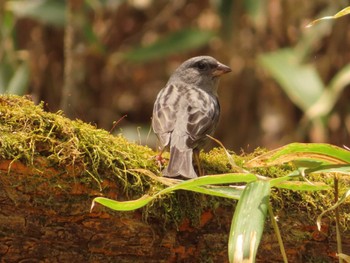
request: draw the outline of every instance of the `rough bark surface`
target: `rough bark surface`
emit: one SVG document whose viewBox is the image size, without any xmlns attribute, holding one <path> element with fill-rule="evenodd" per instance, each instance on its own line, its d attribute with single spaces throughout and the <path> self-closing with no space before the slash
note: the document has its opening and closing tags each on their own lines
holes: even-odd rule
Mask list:
<svg viewBox="0 0 350 263">
<path fill-rule="evenodd" d="M 74 178 L 75 170 L 67 168 L 69 173 L 53 169 L 44 158 L 36 160 L 33 165 L 27 166 L 19 162 L 0 161 L 0 254 L 1 262 L 190 262 L 227 262 L 227 243 L 231 220 L 232 212 L 219 208 L 215 212 L 207 211 L 203 213 L 199 227 L 191 227 L 189 221 L 185 220 L 180 226 L 163 228 L 162 223 L 155 220 L 145 223 L 139 211 L 114 213 L 97 205 L 90 213 L 91 200 L 100 192 Z M 301 214 L 299 219 L 291 218 L 281 220 L 281 228 L 287 251 L 289 262 L 336 262 L 335 254 L 336 248 L 333 232 L 329 227 L 318 233 L 315 226 L 304 223 Z M 277 242 L 268 224 L 258 254 L 258 262 L 282 262 Z M 350 236 L 344 236 L 344 253 L 350 253 Z"/>
</svg>

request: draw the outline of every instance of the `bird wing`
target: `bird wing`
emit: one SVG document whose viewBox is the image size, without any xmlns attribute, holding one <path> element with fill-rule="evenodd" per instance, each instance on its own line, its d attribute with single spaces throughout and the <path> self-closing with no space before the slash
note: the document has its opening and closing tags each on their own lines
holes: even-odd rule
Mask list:
<svg viewBox="0 0 350 263">
<path fill-rule="evenodd" d="M 197 93 L 190 96 L 190 100 L 189 105 L 191 106 L 187 108 L 187 113 L 188 115 L 186 129 L 188 136 L 186 143 L 188 147 L 193 148 L 200 148 L 204 146 L 206 140 L 208 139 L 206 135 L 212 135 L 217 125 L 220 113 L 220 107 L 219 102 L 216 96 L 199 89 L 194 89 L 196 90 L 191 90 L 191 93 Z"/>
<path fill-rule="evenodd" d="M 220 108 L 218 100 L 216 96 L 205 91 L 186 84 L 179 84 L 175 85 L 168 85 L 160 91 L 155 102 L 153 111 L 152 126 L 160 141 L 161 149 L 170 144 L 170 140 L 180 148 L 186 147 L 193 148 L 201 147 L 207 139 L 206 135 L 213 133 L 217 124 L 220 112 Z"/>
<path fill-rule="evenodd" d="M 166 147 L 170 142 L 170 136 L 175 127 L 178 109 L 179 106 L 176 100 L 180 99 L 180 95 L 178 89 L 173 85 L 168 85 L 160 91 L 155 102 L 153 110 L 152 127 L 160 142 L 162 148 Z"/>
</svg>

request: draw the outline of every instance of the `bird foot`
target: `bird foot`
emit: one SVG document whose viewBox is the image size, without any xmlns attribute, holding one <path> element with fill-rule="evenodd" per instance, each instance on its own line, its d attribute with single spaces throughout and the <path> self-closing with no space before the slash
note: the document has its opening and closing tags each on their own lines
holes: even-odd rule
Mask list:
<svg viewBox="0 0 350 263">
<path fill-rule="evenodd" d="M 154 158 L 158 166 L 161 168 L 163 167 L 166 161 L 165 160 L 161 155 L 162 154 L 159 154 L 154 157 Z"/>
</svg>

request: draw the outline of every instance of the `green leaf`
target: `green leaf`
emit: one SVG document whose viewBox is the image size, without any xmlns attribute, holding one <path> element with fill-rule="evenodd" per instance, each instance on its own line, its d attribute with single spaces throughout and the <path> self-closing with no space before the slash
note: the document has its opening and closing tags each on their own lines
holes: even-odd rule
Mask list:
<svg viewBox="0 0 350 263">
<path fill-rule="evenodd" d="M 0 62 L 0 94 L 2 94 L 6 92 L 6 88 L 7 88 L 10 78 L 13 73 L 12 74 L 12 69 L 8 63 L 7 63 L 3 60 L 1 64 Z"/>
<path fill-rule="evenodd" d="M 32 1 L 18 1 L 12 0 L 14 1 L 7 1 L 6 5 L 6 9 L 12 11 L 16 15 L 22 17 L 27 17 L 49 24 L 59 26 L 63 26 L 65 23 L 65 8 L 66 6 L 65 1 L 40 0 Z"/>
<path fill-rule="evenodd" d="M 143 62 L 155 59 L 162 58 L 166 57 L 170 55 L 191 50 L 206 45 L 209 41 L 214 35 L 214 33 L 210 31 L 206 31 L 195 29 L 185 29 L 171 34 L 164 37 L 160 39 L 154 43 L 144 47 L 138 47 L 121 56 L 125 59 L 134 62 Z"/>
<path fill-rule="evenodd" d="M 327 20 L 331 20 L 336 19 L 349 14 L 350 12 L 350 7 L 347 7 L 343 9 L 334 15 L 332 16 L 326 16 L 315 20 L 308 24 L 306 27 L 310 27 L 320 22 L 320 21 Z"/>
<path fill-rule="evenodd" d="M 270 191 L 270 185 L 268 181 L 256 181 L 254 182 L 248 183 L 242 194 L 235 211 L 232 222 L 229 239 L 229 260 L 231 263 L 248 262 L 255 262 L 256 253 L 263 233 L 265 219 L 266 217 Z"/>
<path fill-rule="evenodd" d="M 16 70 L 9 83 L 6 90 L 6 93 L 11 94 L 23 95 L 26 92 L 28 84 L 29 78 L 29 70 L 28 66 L 26 62 L 23 62 Z"/>
<path fill-rule="evenodd" d="M 303 161 L 303 166 L 309 162 L 310 168 L 318 166 L 322 164 L 350 164 L 350 152 L 344 149 L 333 145 L 320 143 L 292 143 L 277 149 L 268 152 L 253 159 L 246 163 L 246 167 L 260 167 L 276 165 L 280 165 L 289 162 L 294 161 L 294 164 L 299 164 L 295 161 Z"/>
<path fill-rule="evenodd" d="M 135 210 L 144 206 L 155 198 L 151 196 L 146 195 L 136 200 L 120 202 L 110 199 L 102 197 L 98 197 L 93 200 L 92 204 L 91 209 L 94 207 L 95 203 L 99 203 L 113 210 L 122 211 L 126 211 Z"/>
<path fill-rule="evenodd" d="M 297 181 L 285 181 L 287 182 L 280 183 L 275 185 L 276 188 L 286 189 L 296 191 L 313 191 L 330 190 L 331 188 L 330 186 L 324 183 L 320 182 L 314 182 L 311 184 L 307 182 Z"/>
<path fill-rule="evenodd" d="M 337 173 L 346 175 L 350 175 L 350 165 L 320 165 L 320 166 L 313 168 L 309 168 L 305 170 L 306 175 L 307 174 L 316 173 Z"/>
<path fill-rule="evenodd" d="M 239 200 L 240 196 L 244 189 L 244 187 L 224 186 L 214 186 L 210 185 L 208 186 L 192 187 L 188 190 L 195 192 L 215 196 Z"/>
<path fill-rule="evenodd" d="M 314 67 L 310 65 L 302 65 L 299 59 L 299 57 L 293 49 L 286 49 L 288 48 L 265 54 L 259 56 L 258 61 L 277 81 L 292 101 L 305 112 L 322 96 L 325 87 L 323 83 Z"/>
<path fill-rule="evenodd" d="M 202 186 L 220 184 L 236 183 L 241 182 L 251 182 L 257 180 L 256 175 L 252 174 L 231 173 L 231 174 L 214 175 L 204 176 L 189 180 L 178 183 L 166 188 L 151 196 L 146 195 L 136 200 L 130 201 L 124 201 L 122 202 L 102 197 L 98 197 L 93 200 L 91 208 L 94 208 L 95 203 L 99 203 L 111 209 L 119 211 L 125 211 L 134 210 L 139 208 L 145 205 L 155 199 L 161 195 L 167 194 L 176 190 L 186 190 L 204 193 L 219 196 L 231 198 L 237 198 L 238 192 L 233 189 L 231 190 L 219 188 L 216 192 L 215 188 L 198 188 Z"/>
<path fill-rule="evenodd" d="M 335 76 L 330 83 L 328 88 L 324 90 L 323 94 L 320 97 L 307 111 L 306 114 L 309 119 L 313 119 L 317 117 L 320 117 L 328 115 L 330 113 L 342 92 L 350 83 L 350 64 L 348 64 L 339 71 Z"/>
</svg>

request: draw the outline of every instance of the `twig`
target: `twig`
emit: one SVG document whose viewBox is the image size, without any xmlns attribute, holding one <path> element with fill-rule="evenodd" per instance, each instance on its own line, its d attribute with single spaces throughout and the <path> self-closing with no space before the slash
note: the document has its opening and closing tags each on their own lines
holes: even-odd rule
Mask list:
<svg viewBox="0 0 350 263">
<path fill-rule="evenodd" d="M 339 211 L 339 207 L 338 205 L 335 209 L 336 234 L 337 246 L 337 254 L 341 254 L 342 252 L 342 245 L 340 229 L 340 223 L 339 218 L 340 216 Z M 337 203 L 339 198 L 339 183 L 338 178 L 336 173 L 334 176 L 334 189 L 335 203 Z M 340 256 L 339 259 L 339 263 L 343 263 L 343 260 Z"/>
<path fill-rule="evenodd" d="M 125 118 L 128 116 L 126 115 L 123 116 L 118 120 L 114 123 L 110 131 L 109 132 L 109 133 L 113 133 L 112 132 L 118 124 L 120 122 Z"/>
<path fill-rule="evenodd" d="M 273 213 L 271 205 L 269 203 L 268 207 L 269 217 L 270 215 L 272 225 L 275 233 L 277 237 L 281 253 L 283 258 L 283 262 L 286 263 L 288 263 L 288 261 L 284 246 L 280 231 L 278 227 L 278 225 Z"/>
</svg>

